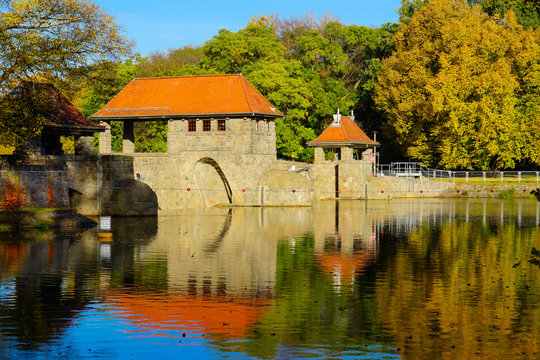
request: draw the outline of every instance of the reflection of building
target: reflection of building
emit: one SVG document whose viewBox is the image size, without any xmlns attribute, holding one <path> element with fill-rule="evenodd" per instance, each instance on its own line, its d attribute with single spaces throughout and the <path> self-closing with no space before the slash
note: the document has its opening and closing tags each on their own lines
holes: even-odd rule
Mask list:
<svg viewBox="0 0 540 360">
<path fill-rule="evenodd" d="M 192 295 L 233 296 L 255 295 L 262 298 L 272 298 L 275 294 L 274 288 L 276 272 L 277 255 L 276 251 L 279 234 L 295 233 L 300 235 L 309 231 L 311 220 L 310 209 L 281 209 L 277 208 L 257 209 L 238 208 L 233 210 L 225 209 L 210 209 L 201 213 L 187 216 L 167 216 L 158 218 L 158 232 L 155 240 L 145 249 L 145 253 L 160 253 L 166 255 L 169 287 L 180 289 L 183 293 Z"/>
<path fill-rule="evenodd" d="M 112 292 L 108 294 L 110 305 L 118 307 L 125 313 L 124 318 L 142 331 L 160 332 L 165 331 L 169 332 L 178 331 L 192 331 L 209 335 L 214 335 L 240 339 L 245 338 L 266 310 L 267 300 L 249 297 L 245 298 L 231 296 L 208 298 L 196 296 L 178 296 L 166 294 L 162 296 L 154 294 L 150 296 L 146 294 L 125 294 Z"/>
<path fill-rule="evenodd" d="M 315 247 L 318 260 L 325 272 L 331 274 L 335 285 L 350 285 L 354 282 L 354 278 L 361 275 L 374 261 L 377 256 L 379 235 L 376 224 L 378 216 L 372 213 L 366 214 L 364 208 L 359 206 L 358 202 L 342 200 L 334 202 L 322 202 L 314 208 L 314 216 L 321 219 L 314 222 Z M 321 220 L 326 217 L 326 221 Z"/>
</svg>

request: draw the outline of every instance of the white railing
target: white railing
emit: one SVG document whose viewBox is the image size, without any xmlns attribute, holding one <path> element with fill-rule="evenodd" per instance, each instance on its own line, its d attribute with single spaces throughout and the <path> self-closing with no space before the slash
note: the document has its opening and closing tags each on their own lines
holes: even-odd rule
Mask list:
<svg viewBox="0 0 540 360">
<path fill-rule="evenodd" d="M 424 177 L 435 180 L 466 183 L 501 183 L 505 182 L 526 183 L 540 183 L 540 171 L 470 171 L 442 170 L 425 167 L 421 162 L 396 162 L 395 163 L 379 165 L 377 171 L 377 175 L 404 177 Z"/>
</svg>

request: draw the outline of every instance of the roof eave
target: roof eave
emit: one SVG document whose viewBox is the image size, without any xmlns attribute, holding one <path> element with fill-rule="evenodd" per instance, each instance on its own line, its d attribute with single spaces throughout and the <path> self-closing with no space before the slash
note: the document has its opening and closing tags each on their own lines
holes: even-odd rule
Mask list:
<svg viewBox="0 0 540 360">
<path fill-rule="evenodd" d="M 58 130 L 67 130 L 75 132 L 76 131 L 81 131 L 90 132 L 88 131 L 97 132 L 103 132 L 107 129 L 104 126 L 96 125 L 96 127 L 90 126 L 81 126 L 73 125 L 75 126 L 65 125 L 58 125 L 46 124 L 45 123 L 44 128 Z"/>
<path fill-rule="evenodd" d="M 249 116 L 253 117 L 257 116 L 264 117 L 280 118 L 284 118 L 286 116 L 283 114 L 277 114 L 254 112 L 242 112 L 238 113 L 219 113 L 197 114 L 163 114 L 141 115 L 119 115 L 111 116 L 95 115 L 91 116 L 91 119 L 102 120 L 120 120 L 124 119 L 141 120 L 150 120 L 154 119 L 158 120 L 169 119 L 197 118 L 205 118 L 228 117 L 242 117 Z"/>
</svg>

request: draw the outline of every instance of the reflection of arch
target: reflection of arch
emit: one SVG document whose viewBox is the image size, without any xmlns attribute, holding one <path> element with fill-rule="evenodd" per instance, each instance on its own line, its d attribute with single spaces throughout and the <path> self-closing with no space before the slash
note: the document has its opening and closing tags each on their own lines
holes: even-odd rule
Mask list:
<svg viewBox="0 0 540 360">
<path fill-rule="evenodd" d="M 216 171 L 220 177 L 223 182 L 228 199 L 231 204 L 233 203 L 233 196 L 231 188 L 229 183 L 222 169 L 221 168 L 214 159 L 206 157 L 201 159 L 198 162 L 212 166 Z"/>
<path fill-rule="evenodd" d="M 228 231 L 231 226 L 232 218 L 232 209 L 229 209 L 228 214 L 227 212 L 227 217 L 219 235 L 216 237 L 215 241 L 206 247 L 205 252 L 208 253 L 215 253 L 220 247 Z"/>
</svg>

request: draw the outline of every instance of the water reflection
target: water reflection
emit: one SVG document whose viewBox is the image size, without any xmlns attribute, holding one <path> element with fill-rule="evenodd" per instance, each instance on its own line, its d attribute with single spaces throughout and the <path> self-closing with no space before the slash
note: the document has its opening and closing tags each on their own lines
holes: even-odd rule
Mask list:
<svg viewBox="0 0 540 360">
<path fill-rule="evenodd" d="M 99 242 L 95 228 L 80 234 L 48 233 L 0 234 L 0 351 L 9 358 L 59 357 L 99 358 L 146 357 L 157 352 L 170 357 L 179 347 L 197 357 L 288 358 L 308 357 L 499 358 L 536 358 L 540 352 L 539 267 L 529 260 L 532 247 L 540 248 L 539 203 L 534 201 L 462 200 L 419 200 L 320 202 L 313 208 L 255 208 L 217 209 L 153 218 L 113 218 L 113 241 Z"/>
</svg>

